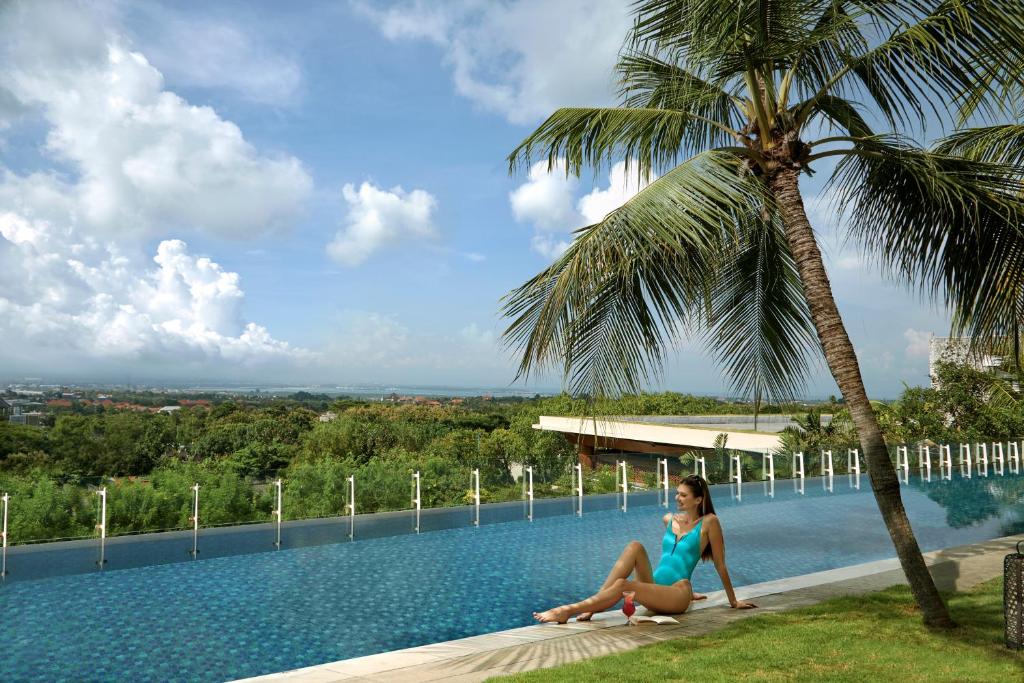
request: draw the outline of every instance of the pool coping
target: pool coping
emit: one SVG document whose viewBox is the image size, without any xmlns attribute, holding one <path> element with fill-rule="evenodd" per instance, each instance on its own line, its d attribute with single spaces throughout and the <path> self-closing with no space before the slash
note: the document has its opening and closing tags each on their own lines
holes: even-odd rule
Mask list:
<svg viewBox="0 0 1024 683">
<path fill-rule="evenodd" d="M 698 622 L 679 615 L 679 625 L 644 625 L 628 628 L 620 611 L 596 615 L 591 622 L 533 625 L 507 630 L 242 679 L 247 682 L 327 683 L 331 681 L 421 681 L 444 680 L 467 683 L 507 674 L 568 663 L 582 659 L 626 650 L 665 640 L 712 632 L 745 617 L 809 605 L 838 596 L 874 591 L 906 582 L 896 558 L 892 558 L 745 586 L 735 589 L 738 599 L 757 600 L 760 609 L 736 611 L 727 607 L 724 591 L 709 593 L 707 601 L 696 602 L 687 614 L 708 610 Z M 941 590 L 963 590 L 1001 574 L 1003 557 L 1013 549 L 1016 541 L 1024 541 L 1023 534 L 923 553 L 927 564 Z"/>
</svg>

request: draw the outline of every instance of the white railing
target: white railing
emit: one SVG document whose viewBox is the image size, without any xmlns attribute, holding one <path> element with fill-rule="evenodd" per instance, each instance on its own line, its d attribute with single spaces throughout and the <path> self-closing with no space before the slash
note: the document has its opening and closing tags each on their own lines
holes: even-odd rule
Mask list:
<svg viewBox="0 0 1024 683">
<path fill-rule="evenodd" d="M 833 462 L 833 457 L 832 450 L 822 450 L 821 453 L 822 460 L 821 461 L 821 473 L 823 476 L 827 474 L 831 477 L 834 473 Z"/>
<path fill-rule="evenodd" d="M 347 476 L 347 482 L 349 485 L 349 492 L 348 501 L 346 505 L 349 511 L 350 527 L 348 536 L 350 540 L 354 540 L 354 535 L 356 508 L 355 485 L 355 479 L 354 475 Z"/>
<path fill-rule="evenodd" d="M 420 533 L 421 513 L 421 476 L 419 471 L 412 472 L 413 487 L 412 502 L 415 512 L 415 520 L 414 529 L 416 533 Z"/>
<path fill-rule="evenodd" d="M 193 525 L 193 546 L 190 554 L 194 559 L 199 555 L 198 544 L 199 516 L 199 496 L 200 486 L 197 481 L 191 489 L 193 492 L 193 515 L 189 518 Z"/>
<path fill-rule="evenodd" d="M 908 475 L 909 471 L 909 454 L 907 446 L 897 446 L 896 451 L 896 469 L 903 469 Z"/>
<path fill-rule="evenodd" d="M 0 542 L 2 542 L 2 560 L 0 560 L 0 579 L 3 579 L 7 574 L 8 523 L 9 502 L 10 496 L 6 491 L 0 498 L 2 505 L 2 531 L 0 531 Z"/>
<path fill-rule="evenodd" d="M 621 510 L 624 512 L 628 512 L 628 479 L 627 462 L 624 460 L 616 462 L 617 470 L 617 485 L 621 486 L 622 498 Z M 621 474 L 621 485 L 618 481 L 620 472 Z"/>
<path fill-rule="evenodd" d="M 803 451 L 793 452 L 792 461 L 793 478 L 795 479 L 799 476 L 801 480 L 805 478 L 805 463 Z M 799 468 L 796 467 L 799 460 Z"/>
<path fill-rule="evenodd" d="M 582 464 L 578 463 L 573 467 L 575 467 L 577 479 L 577 491 L 576 489 L 578 503 L 577 512 L 578 517 L 583 515 L 583 485 Z"/>
<path fill-rule="evenodd" d="M 973 464 L 970 444 L 961 443 L 959 450 L 959 465 L 962 476 L 969 478 L 972 476 Z"/>
<path fill-rule="evenodd" d="M 107 490 L 105 486 L 96 491 L 100 501 L 99 518 L 99 522 L 96 527 L 100 534 L 99 545 L 99 554 L 97 564 L 102 569 L 106 563 L 105 554 L 105 545 L 107 534 L 107 525 L 106 521 L 107 515 Z"/>
<path fill-rule="evenodd" d="M 951 445 L 947 444 L 939 445 L 939 455 L 940 477 L 947 480 L 951 480 L 952 476 L 952 469 L 953 465 L 951 453 Z"/>
<path fill-rule="evenodd" d="M 1009 442 L 1010 449 L 1009 450 L 1009 461 L 1011 464 L 1011 472 L 1015 474 L 1019 474 L 1021 464 L 1020 445 L 1015 439 L 1014 441 Z"/>
<path fill-rule="evenodd" d="M 528 480 L 526 493 L 528 504 L 527 519 L 533 522 L 534 487 L 533 486 L 533 470 L 532 466 L 526 466 L 525 470 Z"/>
<path fill-rule="evenodd" d="M 762 454 L 762 471 L 764 480 L 771 480 L 774 484 L 775 476 L 774 454 L 766 452 Z"/>
<path fill-rule="evenodd" d="M 737 486 L 742 486 L 741 459 L 741 455 L 735 454 L 730 456 L 730 469 L 735 472 L 730 474 L 730 480 L 735 482 Z"/>
<path fill-rule="evenodd" d="M 669 489 L 668 458 L 657 458 L 657 484 L 662 493 L 659 493 L 659 499 L 663 493 L 664 500 L 659 502 L 666 508 L 669 506 L 669 497 L 670 499 Z"/>
<path fill-rule="evenodd" d="M 475 514 L 474 516 L 473 525 L 479 527 L 480 525 L 480 481 L 479 468 L 472 470 L 472 476 L 473 494 Z"/>
<path fill-rule="evenodd" d="M 275 519 L 276 532 L 274 546 L 280 550 L 281 544 L 281 530 L 283 515 L 283 500 L 282 479 L 278 478 L 274 482 L 276 498 L 275 508 L 272 513 Z"/>
<path fill-rule="evenodd" d="M 707 481 L 706 468 L 706 460 L 704 456 L 697 457 L 699 456 L 694 455 L 694 475 L 700 474 L 701 478 Z"/>
<path fill-rule="evenodd" d="M 930 446 L 926 444 L 919 444 L 918 449 L 918 469 L 926 472 L 927 481 L 931 481 L 931 459 Z"/>
</svg>

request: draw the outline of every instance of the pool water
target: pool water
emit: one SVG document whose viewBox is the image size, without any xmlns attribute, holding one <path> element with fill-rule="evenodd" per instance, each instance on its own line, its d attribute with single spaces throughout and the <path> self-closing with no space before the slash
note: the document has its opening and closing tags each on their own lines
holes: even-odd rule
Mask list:
<svg viewBox="0 0 1024 683">
<path fill-rule="evenodd" d="M 0 668 L 2 681 L 223 681 L 526 625 L 533 610 L 580 599 L 596 590 L 626 542 L 639 538 L 657 563 L 664 510 L 645 498 L 631 496 L 628 512 L 613 509 L 519 521 L 155 565 L 10 582 L 0 588 L 0 611 L 5 635 Z M 808 478 L 802 495 L 791 481 L 777 481 L 771 498 L 762 482 L 744 484 L 740 501 L 733 486 L 712 486 L 713 498 L 725 531 L 730 575 L 738 586 L 892 557 L 892 547 L 864 476 L 857 490 L 851 477 L 836 477 L 829 492 L 827 480 Z M 912 481 L 901 489 L 922 550 L 943 548 L 1024 532 L 1024 477 L 1012 475 L 965 479 L 954 473 L 953 481 Z M 712 565 L 701 563 L 692 577 L 697 591 L 713 591 L 722 587 Z"/>
</svg>

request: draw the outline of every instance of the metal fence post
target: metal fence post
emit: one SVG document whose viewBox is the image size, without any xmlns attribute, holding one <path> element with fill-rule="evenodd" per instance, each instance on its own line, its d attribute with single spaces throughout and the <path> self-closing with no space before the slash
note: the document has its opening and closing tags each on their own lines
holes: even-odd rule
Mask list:
<svg viewBox="0 0 1024 683">
<path fill-rule="evenodd" d="M 930 446 L 926 444 L 919 444 L 918 449 L 918 466 L 919 470 L 924 469 L 926 473 L 927 480 L 930 481 L 931 475 L 931 463 Z"/>
<path fill-rule="evenodd" d="M 534 498 L 533 475 L 533 469 L 531 465 L 525 468 L 528 479 L 527 497 L 528 503 L 528 509 L 527 518 L 529 521 L 533 521 L 533 508 Z"/>
<path fill-rule="evenodd" d="M 6 491 L 0 498 L 2 505 L 2 531 L 0 531 L 0 541 L 2 541 L 2 561 L 0 561 L 0 579 L 3 579 L 7 574 L 8 523 L 9 500 L 10 496 Z"/>
<path fill-rule="evenodd" d="M 577 479 L 577 491 L 578 507 L 577 514 L 582 517 L 583 511 L 583 487 L 582 464 L 577 462 L 574 467 L 576 471 Z"/>
<path fill-rule="evenodd" d="M 480 485 L 479 468 L 472 470 L 474 489 L 474 497 L 475 513 L 474 526 L 480 526 Z"/>
<path fill-rule="evenodd" d="M 356 511 L 355 486 L 355 482 L 354 475 L 350 475 L 347 479 L 349 486 L 349 501 L 348 505 L 349 509 L 350 525 L 349 539 L 354 541 L 354 527 Z"/>
<path fill-rule="evenodd" d="M 621 509 L 624 513 L 628 511 L 628 481 L 627 462 L 623 460 L 616 463 L 621 469 L 622 484 L 621 482 L 622 494 L 623 496 Z"/>
<path fill-rule="evenodd" d="M 421 517 L 421 476 L 419 471 L 415 471 L 412 475 L 414 488 L 412 503 L 413 503 L 415 512 L 415 532 L 420 533 Z"/>
<path fill-rule="evenodd" d="M 274 482 L 276 490 L 276 507 L 273 513 L 276 519 L 276 528 L 275 547 L 279 549 L 281 546 L 281 531 L 283 512 L 283 502 L 282 479 L 279 478 Z"/>
<path fill-rule="evenodd" d="M 107 510 L 107 491 L 106 487 L 102 487 L 96 492 L 100 499 L 99 523 L 95 526 L 100 533 L 99 556 L 97 563 L 102 570 L 106 562 L 105 555 L 105 542 L 107 534 L 107 526 L 106 522 Z"/>
<path fill-rule="evenodd" d="M 193 524 L 193 547 L 189 554 L 194 558 L 199 554 L 198 545 L 199 513 L 199 494 L 200 486 L 198 482 L 191 487 L 194 496 L 193 507 L 193 514 L 190 518 Z"/>
</svg>

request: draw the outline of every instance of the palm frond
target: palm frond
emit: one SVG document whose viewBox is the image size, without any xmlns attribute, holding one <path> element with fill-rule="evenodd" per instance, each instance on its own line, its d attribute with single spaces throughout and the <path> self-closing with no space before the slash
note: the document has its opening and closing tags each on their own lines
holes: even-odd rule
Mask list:
<svg viewBox="0 0 1024 683">
<path fill-rule="evenodd" d="M 920 288 L 926 294 L 941 295 L 956 312 L 956 328 L 987 336 L 1011 319 L 1018 303 L 1018 283 L 1024 282 L 1024 190 L 1016 167 L 925 150 L 893 138 L 875 137 L 857 142 L 851 153 L 841 160 L 831 182 L 837 193 L 837 206 L 848 218 L 849 230 L 898 279 Z"/>
<path fill-rule="evenodd" d="M 620 95 L 624 106 L 630 108 L 672 110 L 701 117 L 690 122 L 689 141 L 691 149 L 703 150 L 735 142 L 723 128 L 713 125 L 702 119 L 723 123 L 736 131 L 744 125 L 742 101 L 730 94 L 722 84 L 713 83 L 675 63 L 641 52 L 632 52 L 621 55 L 616 68 L 620 78 Z"/>
<path fill-rule="evenodd" d="M 733 389 L 741 395 L 778 401 L 792 400 L 804 385 L 812 358 L 820 348 L 811 320 L 795 263 L 788 249 L 780 217 L 773 210 L 766 221 L 762 214 L 748 213 L 742 216 L 737 239 L 724 254 L 712 296 L 707 341 L 731 381 Z"/>
<path fill-rule="evenodd" d="M 962 156 L 977 160 L 1009 164 L 1019 168 L 1024 166 L 1024 124 L 1017 123 L 961 130 L 947 137 L 936 146 L 936 151 L 944 154 Z"/>
<path fill-rule="evenodd" d="M 513 320 L 503 335 L 507 344 L 522 354 L 518 376 L 560 365 L 572 392 L 594 396 L 636 392 L 661 371 L 665 351 L 690 321 L 699 322 L 705 309 L 714 270 L 735 223 L 735 216 L 758 206 L 763 197 L 756 180 L 740 178 L 738 157 L 717 150 L 694 157 L 665 174 L 599 223 L 583 229 L 563 256 L 541 273 L 503 298 L 503 315 Z"/>
<path fill-rule="evenodd" d="M 942 120 L 948 120 L 948 106 L 955 105 L 962 116 L 979 111 L 988 114 L 997 113 L 1006 88 L 1017 87 L 1024 60 L 1024 6 L 1013 0 L 946 0 L 938 3 L 903 3 L 906 13 L 892 34 L 863 53 L 848 55 L 846 66 L 821 86 L 818 95 L 834 92 L 844 93 L 853 78 L 867 91 L 894 128 L 909 123 L 908 110 L 913 112 L 921 125 L 928 110 Z"/>
<path fill-rule="evenodd" d="M 703 151 L 702 132 L 694 127 L 697 117 L 686 112 L 652 108 L 642 109 L 624 108 L 565 108 L 557 110 L 508 156 L 511 172 L 521 165 L 529 165 L 536 156 L 547 158 L 552 168 L 560 158 L 565 158 L 568 173 L 578 175 L 585 164 L 597 168 L 620 158 L 635 161 L 646 180 L 652 174 L 675 165 L 681 157 L 693 151 Z"/>
<path fill-rule="evenodd" d="M 835 96 L 827 95 L 816 99 L 811 105 L 808 123 L 812 122 L 817 117 L 824 117 L 832 127 L 837 127 L 850 136 L 857 137 L 873 137 L 874 134 L 869 125 L 863 117 L 855 104 L 845 99 Z"/>
</svg>

